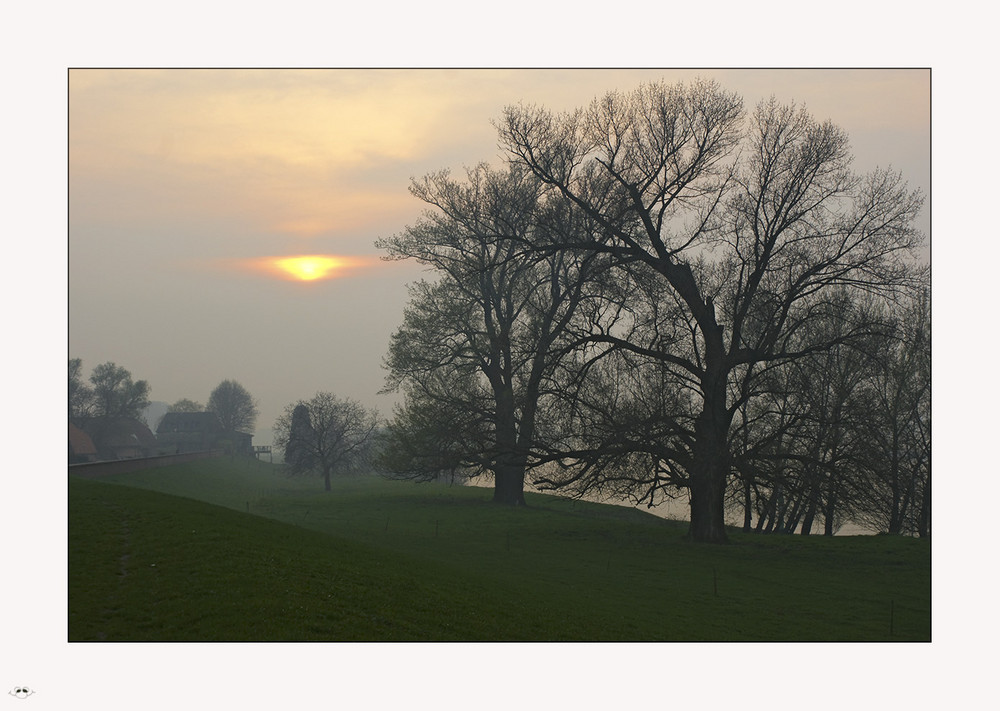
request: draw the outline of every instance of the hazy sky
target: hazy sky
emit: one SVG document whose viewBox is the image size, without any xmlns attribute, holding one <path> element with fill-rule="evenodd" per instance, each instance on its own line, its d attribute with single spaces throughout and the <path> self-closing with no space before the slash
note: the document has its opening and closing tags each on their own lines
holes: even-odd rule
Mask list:
<svg viewBox="0 0 1000 711">
<path fill-rule="evenodd" d="M 610 89 L 629 90 L 648 80 L 711 77 L 742 95 L 748 109 L 772 93 L 781 101 L 803 103 L 818 118 L 832 120 L 850 133 L 858 169 L 889 165 L 903 171 L 912 187 L 930 188 L 930 73 L 925 70 L 401 70 L 71 70 L 69 83 L 69 355 L 82 358 L 86 375 L 99 363 L 112 360 L 151 384 L 151 399 L 170 403 L 185 397 L 205 403 L 212 388 L 227 377 L 240 381 L 260 402 L 257 444 L 270 444 L 270 425 L 287 404 L 325 390 L 360 400 L 388 417 L 394 397 L 377 394 L 383 385 L 382 358 L 406 301 L 406 284 L 422 275 L 419 265 L 381 262 L 372 242 L 412 224 L 424 208 L 407 190 L 411 179 L 442 168 L 455 170 L 500 156 L 493 124 L 505 105 L 524 101 L 563 111 L 581 106 Z M 303 281 L 266 264 L 303 254 L 351 258 L 347 266 L 337 266 L 323 278 Z"/>
</svg>

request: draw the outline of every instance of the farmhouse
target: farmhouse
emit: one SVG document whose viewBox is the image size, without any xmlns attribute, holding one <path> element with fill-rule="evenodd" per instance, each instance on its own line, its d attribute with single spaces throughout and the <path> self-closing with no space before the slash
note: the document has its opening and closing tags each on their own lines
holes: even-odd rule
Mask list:
<svg viewBox="0 0 1000 711">
<path fill-rule="evenodd" d="M 214 412 L 167 412 L 158 424 L 156 438 L 162 453 L 169 454 L 206 451 L 216 449 L 221 449 L 238 454 L 252 454 L 252 434 L 225 430 Z"/>
<path fill-rule="evenodd" d="M 68 434 L 68 455 L 70 464 L 83 463 L 97 460 L 97 450 L 91 438 L 80 428 L 70 422 Z"/>
<path fill-rule="evenodd" d="M 81 448 L 75 453 L 88 458 L 77 461 L 109 460 L 128 459 L 155 456 L 158 448 L 156 438 L 144 423 L 132 418 L 91 417 L 79 418 L 70 424 L 70 441 L 71 459 L 75 446 Z M 86 440 L 74 433 L 75 428 L 90 441 L 93 452 L 89 451 Z"/>
</svg>

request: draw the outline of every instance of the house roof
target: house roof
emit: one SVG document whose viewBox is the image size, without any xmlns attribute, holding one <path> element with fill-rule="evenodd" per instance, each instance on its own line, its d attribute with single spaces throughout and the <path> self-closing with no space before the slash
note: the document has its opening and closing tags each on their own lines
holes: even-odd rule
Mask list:
<svg viewBox="0 0 1000 711">
<path fill-rule="evenodd" d="M 164 415 L 157 427 L 157 434 L 188 432 L 215 433 L 222 431 L 222 426 L 215 412 L 169 412 Z"/>
<path fill-rule="evenodd" d="M 74 455 L 96 455 L 97 451 L 91 439 L 83 430 L 69 422 L 69 432 L 68 436 L 69 448 Z"/>
<path fill-rule="evenodd" d="M 155 448 L 157 444 L 156 438 L 145 424 L 139 420 L 128 418 L 116 418 L 99 417 L 95 418 L 83 418 L 78 421 L 79 427 L 89 436 L 92 441 L 102 447 L 140 446 L 146 448 Z"/>
</svg>

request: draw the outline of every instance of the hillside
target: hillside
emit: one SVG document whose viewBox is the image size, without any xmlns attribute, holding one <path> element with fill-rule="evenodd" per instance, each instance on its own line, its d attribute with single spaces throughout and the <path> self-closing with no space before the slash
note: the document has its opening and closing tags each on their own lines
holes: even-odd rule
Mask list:
<svg viewBox="0 0 1000 711">
<path fill-rule="evenodd" d="M 118 476 L 115 483 L 70 479 L 70 639 L 161 640 L 930 640 L 930 545 L 924 540 L 878 536 L 826 538 L 734 535 L 730 546 L 693 545 L 682 541 L 684 527 L 632 509 L 531 494 L 528 509 L 494 508 L 483 489 L 386 481 L 372 477 L 339 480 L 328 495 L 317 480 L 286 480 L 266 465 L 218 460 Z"/>
</svg>

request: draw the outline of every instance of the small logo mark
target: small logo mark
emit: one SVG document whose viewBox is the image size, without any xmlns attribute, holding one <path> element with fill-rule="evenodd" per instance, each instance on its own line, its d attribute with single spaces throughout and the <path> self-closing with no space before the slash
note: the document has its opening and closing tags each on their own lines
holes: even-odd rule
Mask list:
<svg viewBox="0 0 1000 711">
<path fill-rule="evenodd" d="M 23 687 L 16 687 L 9 692 L 10 695 L 23 699 L 35 693 L 31 688 L 21 686 Z"/>
</svg>

